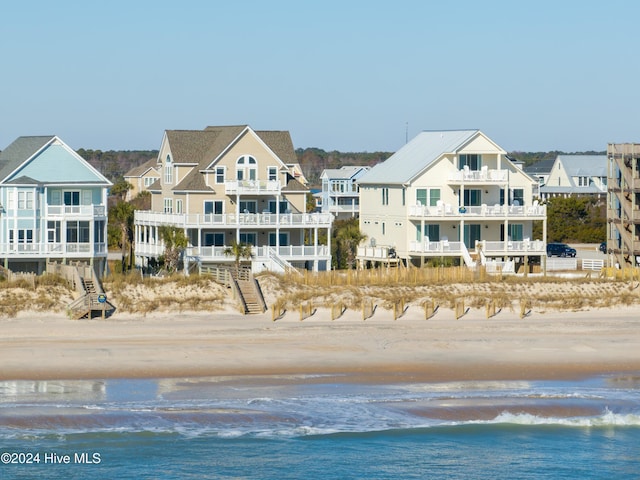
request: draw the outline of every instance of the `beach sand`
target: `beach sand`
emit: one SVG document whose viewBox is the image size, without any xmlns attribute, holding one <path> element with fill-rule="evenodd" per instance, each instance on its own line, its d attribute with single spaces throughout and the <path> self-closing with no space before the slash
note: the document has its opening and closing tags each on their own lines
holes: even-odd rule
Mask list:
<svg viewBox="0 0 640 480">
<path fill-rule="evenodd" d="M 270 311 L 260 315 L 242 315 L 231 309 L 213 313 L 183 312 L 150 314 L 146 316 L 119 313 L 105 320 L 100 319 L 73 321 L 60 314 L 21 313 L 16 318 L 0 318 L 0 380 L 90 379 L 109 378 L 156 378 L 210 376 L 244 376 L 309 374 L 348 375 L 353 382 L 485 380 L 577 378 L 601 373 L 640 372 L 640 320 L 637 306 L 572 312 L 533 312 L 524 319 L 515 311 L 503 311 L 488 320 L 484 309 L 473 309 L 456 321 L 452 309 L 441 309 L 428 321 L 419 306 L 409 306 L 402 317 L 394 321 L 392 311 L 378 308 L 372 318 L 363 321 L 362 312 L 349 310 L 332 322 L 330 310 L 321 309 L 301 322 L 299 311 L 289 311 L 274 323 Z"/>
</svg>

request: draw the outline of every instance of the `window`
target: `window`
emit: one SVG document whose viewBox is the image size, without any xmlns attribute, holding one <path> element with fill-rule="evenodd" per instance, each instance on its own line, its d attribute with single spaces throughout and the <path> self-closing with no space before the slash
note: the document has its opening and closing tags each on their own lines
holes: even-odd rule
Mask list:
<svg viewBox="0 0 640 480">
<path fill-rule="evenodd" d="M 388 205 L 389 203 L 389 189 L 387 188 L 382 188 L 382 204 L 384 205 Z"/>
<path fill-rule="evenodd" d="M 278 237 L 279 241 L 279 246 L 289 246 L 289 232 L 280 232 Z M 276 246 L 276 233 L 274 232 L 270 232 L 269 235 L 269 246 Z"/>
<path fill-rule="evenodd" d="M 518 202 L 517 205 L 524 206 L 524 189 L 519 188 L 515 189 L 509 191 L 509 199 L 508 205 L 516 205 L 516 201 Z M 501 188 L 500 193 L 500 205 L 505 205 L 505 190 Z"/>
<path fill-rule="evenodd" d="M 183 200 L 181 199 L 176 199 L 176 213 L 178 214 L 182 214 L 183 212 Z"/>
<path fill-rule="evenodd" d="M 406 190 L 404 187 L 402 190 L 402 206 L 405 206 L 406 200 Z"/>
<path fill-rule="evenodd" d="M 512 204 L 515 205 L 520 205 L 520 206 L 524 205 L 524 189 L 520 188 L 517 188 L 513 189 L 513 199 Z"/>
<path fill-rule="evenodd" d="M 440 240 L 440 236 L 439 229 L 440 225 L 436 224 L 424 224 L 424 241 L 436 242 Z M 421 242 L 423 238 L 421 234 L 420 225 L 416 225 L 417 229 L 416 230 L 416 240 Z"/>
<path fill-rule="evenodd" d="M 80 191 L 65 191 L 63 197 L 65 206 L 79 206 L 80 204 Z"/>
<path fill-rule="evenodd" d="M 221 166 L 215 168 L 215 183 L 218 184 L 223 184 L 225 181 L 225 168 Z"/>
<path fill-rule="evenodd" d="M 7 189 L 7 210 L 13 210 L 14 208 L 14 194 L 15 190 L 11 189 Z"/>
<path fill-rule="evenodd" d="M 219 200 L 213 201 L 204 201 L 204 215 L 216 214 L 218 215 L 223 213 L 223 201 Z"/>
<path fill-rule="evenodd" d="M 90 228 L 89 221 L 68 221 L 67 224 L 66 235 L 66 239 L 67 243 L 90 243 Z"/>
<path fill-rule="evenodd" d="M 152 177 L 145 177 L 144 180 L 144 184 L 145 188 L 147 188 L 149 187 L 155 182 L 156 178 Z"/>
<path fill-rule="evenodd" d="M 173 168 L 170 155 L 167 155 L 165 165 L 165 172 L 164 183 L 167 185 L 171 185 L 173 182 Z"/>
<path fill-rule="evenodd" d="M 257 234 L 254 232 L 243 232 L 245 233 L 240 233 L 240 243 L 248 244 L 254 246 L 257 244 Z"/>
<path fill-rule="evenodd" d="M 249 155 L 244 155 L 239 157 L 236 163 L 236 176 L 237 180 L 257 180 L 257 162 L 255 158 Z"/>
<path fill-rule="evenodd" d="M 386 227 L 385 222 L 382 222 L 381 226 L 382 230 L 382 235 L 385 235 L 386 231 Z"/>
<path fill-rule="evenodd" d="M 481 199 L 481 190 L 477 189 L 472 189 L 468 190 L 465 190 L 464 193 L 463 205 L 468 206 L 480 206 L 482 202 Z"/>
<path fill-rule="evenodd" d="M 257 213 L 257 203 L 255 200 L 247 201 L 242 201 L 242 199 L 239 203 L 240 213 Z"/>
<path fill-rule="evenodd" d="M 461 154 L 459 157 L 459 169 L 463 170 L 466 165 L 470 170 L 480 170 L 482 165 L 481 155 L 477 154 Z"/>
<path fill-rule="evenodd" d="M 416 189 L 416 203 L 420 205 L 427 206 L 436 206 L 441 197 L 439 188 L 431 188 L 427 189 Z"/>
<path fill-rule="evenodd" d="M 207 247 L 210 246 L 224 246 L 224 233 L 220 232 L 204 232 L 203 246 Z"/>
<path fill-rule="evenodd" d="M 171 198 L 165 198 L 163 204 L 164 202 L 164 213 L 173 213 L 173 199 Z"/>
<path fill-rule="evenodd" d="M 60 243 L 60 221 L 47 221 L 47 243 Z"/>
<path fill-rule="evenodd" d="M 105 223 L 102 219 L 101 221 L 96 221 L 94 225 L 94 242 L 97 243 L 104 243 L 105 239 L 104 238 L 104 227 Z"/>
<path fill-rule="evenodd" d="M 429 196 L 429 206 L 437 206 L 438 200 L 439 202 L 441 197 L 440 195 L 440 191 L 439 187 L 434 189 L 430 189 Z"/>
<path fill-rule="evenodd" d="M 279 204 L 279 213 L 287 213 L 289 209 L 289 206 L 288 201 L 284 200 L 286 201 L 280 201 Z M 269 212 L 274 214 L 277 213 L 276 210 L 276 202 L 270 199 L 269 204 Z"/>
<path fill-rule="evenodd" d="M 523 224 L 508 224 L 508 236 L 507 241 L 523 241 Z M 504 235 L 504 225 L 500 225 L 500 240 L 503 241 L 505 240 Z"/>
<path fill-rule="evenodd" d="M 33 243 L 33 230 L 31 229 L 19 229 L 18 232 L 18 243 L 23 244 L 29 244 Z"/>
<path fill-rule="evenodd" d="M 29 210 L 33 209 L 33 191 L 18 191 L 18 210 L 22 210 L 26 209 Z"/>
<path fill-rule="evenodd" d="M 275 181 L 277 180 L 278 170 L 277 172 L 277 167 L 271 166 L 269 168 L 268 166 L 267 172 L 268 180 L 271 181 Z"/>
</svg>

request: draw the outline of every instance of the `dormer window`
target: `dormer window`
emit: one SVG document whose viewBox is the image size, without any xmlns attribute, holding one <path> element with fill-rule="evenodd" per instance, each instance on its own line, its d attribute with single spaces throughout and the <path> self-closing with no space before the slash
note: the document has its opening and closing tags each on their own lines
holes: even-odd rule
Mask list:
<svg viewBox="0 0 640 480">
<path fill-rule="evenodd" d="M 173 168 L 171 159 L 170 155 L 167 155 L 165 163 L 165 170 L 164 183 L 167 185 L 171 185 L 173 182 Z"/>
<path fill-rule="evenodd" d="M 257 180 L 257 162 L 255 158 L 249 155 L 244 155 L 239 157 L 236 163 L 236 176 L 237 180 Z"/>
</svg>

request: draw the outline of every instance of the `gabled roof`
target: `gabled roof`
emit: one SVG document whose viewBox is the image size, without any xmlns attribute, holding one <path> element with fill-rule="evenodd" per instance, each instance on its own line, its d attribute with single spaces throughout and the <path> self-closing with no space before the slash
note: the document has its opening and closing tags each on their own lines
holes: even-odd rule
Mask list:
<svg viewBox="0 0 640 480">
<path fill-rule="evenodd" d="M 546 159 L 535 163 L 529 166 L 524 168 L 524 172 L 531 175 L 545 175 L 550 173 L 555 162 L 555 159 Z"/>
<path fill-rule="evenodd" d="M 151 169 L 155 169 L 157 162 L 157 158 L 152 158 L 138 166 L 134 167 L 124 174 L 124 178 L 131 177 L 140 177 L 147 173 Z"/>
<path fill-rule="evenodd" d="M 89 184 L 107 186 L 112 185 L 110 181 L 58 137 L 54 135 L 45 136 L 23 136 L 18 138 L 4 150 L 0 154 L 0 183 L 23 184 L 33 185 L 42 184 Z"/>
<path fill-rule="evenodd" d="M 343 166 L 338 169 L 325 169 L 320 176 L 322 178 L 326 178 L 331 180 L 335 179 L 336 180 L 346 179 L 346 180 L 354 178 L 355 176 L 361 173 L 365 173 L 371 168 L 367 166 Z"/>
<path fill-rule="evenodd" d="M 236 126 L 209 126 L 202 130 L 166 130 L 166 137 L 172 153 L 172 162 L 177 163 L 196 164 L 197 166 L 190 171 L 181 182 L 171 190 L 178 191 L 214 191 L 205 184 L 202 170 L 206 170 L 211 164 L 215 160 L 221 155 L 245 132 L 251 130 L 248 125 L 240 125 Z M 297 160 L 289 132 L 285 131 L 253 131 L 261 140 L 283 163 L 296 163 Z"/>
<path fill-rule="evenodd" d="M 432 163 L 447 153 L 454 153 L 465 145 L 475 136 L 480 134 L 480 130 L 452 130 L 450 131 L 425 131 L 420 133 L 385 161 L 376 165 L 366 174 L 358 180 L 358 184 L 403 184 L 408 183 Z"/>
<path fill-rule="evenodd" d="M 46 145 L 56 138 L 52 135 L 46 136 L 23 136 L 18 138 L 0 153 L 0 181 L 4 180 L 12 172 Z"/>
<path fill-rule="evenodd" d="M 556 161 L 561 163 L 566 173 L 572 177 L 582 176 L 595 177 L 607 177 L 607 155 L 558 155 Z"/>
</svg>

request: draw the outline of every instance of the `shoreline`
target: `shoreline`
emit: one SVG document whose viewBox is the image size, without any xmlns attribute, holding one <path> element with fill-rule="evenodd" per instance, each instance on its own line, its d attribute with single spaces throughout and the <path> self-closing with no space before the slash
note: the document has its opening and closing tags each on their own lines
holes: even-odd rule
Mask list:
<svg viewBox="0 0 640 480">
<path fill-rule="evenodd" d="M 445 309 L 427 321 L 418 307 L 411 307 L 395 322 L 392 313 L 381 309 L 374 317 L 363 321 L 360 312 L 348 311 L 339 319 L 332 321 L 328 309 L 319 309 L 314 316 L 300 322 L 298 312 L 289 312 L 273 323 L 270 312 L 253 316 L 244 316 L 232 310 L 210 313 L 154 313 L 147 316 L 119 315 L 107 320 L 71 321 L 62 315 L 22 314 L 15 318 L 1 320 L 0 357 L 0 380 L 44 380 L 209 377 L 235 377 L 253 381 L 252 377 L 320 375 L 354 383 L 433 382 L 475 380 L 562 380 L 609 374 L 640 375 L 640 321 L 637 308 L 632 307 L 574 312 L 534 312 L 523 320 L 513 312 L 503 312 L 489 320 L 481 310 L 473 310 L 457 321 L 451 311 Z"/>
</svg>

